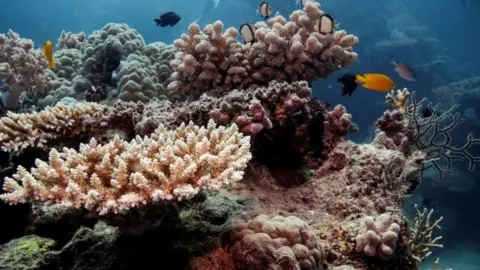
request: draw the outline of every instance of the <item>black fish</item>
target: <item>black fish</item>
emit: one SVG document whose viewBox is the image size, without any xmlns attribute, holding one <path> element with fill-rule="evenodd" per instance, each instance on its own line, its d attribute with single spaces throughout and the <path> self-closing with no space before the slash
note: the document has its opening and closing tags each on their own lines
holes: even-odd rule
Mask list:
<svg viewBox="0 0 480 270">
<path fill-rule="evenodd" d="M 316 157 L 320 157 L 323 149 L 324 124 L 325 120 L 323 113 L 319 112 L 309 120 L 307 124 L 307 129 L 310 139 L 310 146 L 313 151 L 314 151 L 314 156 Z"/>
<path fill-rule="evenodd" d="M 438 111 L 434 109 L 434 107 L 430 104 L 422 110 L 422 114 L 423 118 L 428 118 L 434 115 L 436 116 L 438 115 Z"/>
<path fill-rule="evenodd" d="M 351 96 L 358 85 L 356 82 L 356 75 L 351 73 L 347 73 L 337 79 L 337 82 L 342 84 L 342 96 L 348 95 Z"/>
<path fill-rule="evenodd" d="M 157 26 L 164 27 L 168 25 L 169 25 L 172 27 L 178 23 L 181 19 L 181 17 L 175 13 L 173 12 L 168 12 L 160 16 L 160 18 L 155 18 L 154 21 L 155 21 Z"/>
</svg>

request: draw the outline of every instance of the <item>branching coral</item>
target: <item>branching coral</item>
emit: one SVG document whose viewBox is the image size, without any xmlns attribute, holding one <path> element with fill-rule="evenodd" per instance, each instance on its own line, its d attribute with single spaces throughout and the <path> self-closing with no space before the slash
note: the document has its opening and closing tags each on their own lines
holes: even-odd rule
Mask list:
<svg viewBox="0 0 480 270">
<path fill-rule="evenodd" d="M 6 116 L 0 119 L 0 143 L 3 151 L 21 150 L 30 146 L 37 147 L 44 147 L 47 142 L 57 138 L 61 138 L 73 136 L 85 131 L 89 127 L 85 122 L 90 118 L 102 115 L 105 106 L 94 103 L 77 103 L 79 104 L 67 105 L 60 104 L 54 107 L 48 107 L 39 113 L 23 114 L 8 112 Z"/>
<path fill-rule="evenodd" d="M 256 41 L 252 44 L 244 45 L 236 41 L 238 31 L 232 27 L 223 32 L 223 25 L 221 21 L 205 26 L 203 32 L 197 24 L 191 24 L 187 33 L 173 43 L 179 51 L 174 59 L 170 64 L 174 71 L 172 75 L 175 81 L 169 84 L 168 89 L 172 91 L 196 95 L 215 89 L 230 91 L 234 89 L 244 89 L 254 85 L 263 85 L 272 80 L 292 82 L 302 80 L 310 81 L 319 78 L 325 78 L 335 70 L 351 65 L 357 59 L 357 54 L 352 51 L 352 47 L 358 43 L 358 39 L 354 35 L 349 35 L 344 31 L 338 31 L 333 34 L 323 35 L 314 27 L 324 12 L 320 10 L 320 4 L 310 1 L 305 4 L 304 9 L 295 11 L 290 15 L 290 21 L 279 15 L 272 18 L 266 22 L 259 22 L 254 25 Z"/>
<path fill-rule="evenodd" d="M 415 226 L 412 230 L 412 233 L 407 243 L 408 250 L 413 259 L 419 263 L 427 258 L 431 253 L 431 248 L 443 248 L 443 245 L 438 243 L 442 238 L 441 236 L 433 238 L 432 234 L 435 229 L 440 228 L 439 223 L 444 219 L 441 217 L 431 224 L 431 217 L 433 213 L 433 209 L 427 213 L 427 209 L 425 208 L 421 212 L 416 204 L 415 206 L 417 213 L 415 217 Z"/>
<path fill-rule="evenodd" d="M 98 145 L 94 138 L 87 144 L 82 144 L 79 151 L 65 147 L 61 153 L 54 149 L 50 152 L 49 163 L 40 160 L 36 160 L 36 167 L 29 172 L 21 166 L 12 178 L 5 178 L 4 186 L 5 194 L 0 195 L 0 199 L 12 204 L 27 202 L 43 205 L 55 204 L 67 208 L 83 208 L 97 212 L 101 215 L 121 212 L 153 202 L 173 199 L 178 200 L 190 198 L 203 189 L 218 189 L 225 185 L 233 183 L 243 178 L 243 171 L 251 157 L 250 150 L 250 138 L 241 135 L 236 125 L 217 128 L 212 120 L 207 127 L 201 127 L 190 124 L 182 125 L 175 130 L 168 130 L 162 125 L 149 137 L 138 137 L 130 142 L 123 141 L 117 136 L 106 145 Z"/>
<path fill-rule="evenodd" d="M 387 95 L 387 101 L 391 106 L 392 110 L 385 113 L 376 123 L 379 130 L 383 132 L 378 139 L 384 146 L 399 149 L 405 153 L 411 152 L 415 150 L 425 152 L 427 155 L 423 170 L 425 170 L 433 167 L 439 174 L 439 181 L 447 174 L 453 173 L 452 166 L 454 161 L 461 161 L 468 160 L 468 170 L 473 171 L 476 163 L 480 162 L 480 156 L 475 156 L 469 152 L 473 146 L 480 144 L 480 139 L 474 138 L 472 133 L 468 134 L 466 143 L 459 147 L 452 146 L 452 131 L 464 121 L 456 110 L 459 106 L 454 106 L 442 113 L 438 113 L 438 105 L 434 106 L 432 114 L 426 118 L 422 114 L 422 106 L 424 106 L 426 99 L 418 101 L 415 98 L 415 93 L 410 93 L 405 89 L 402 91 L 399 90 L 396 97 L 392 94 Z"/>
</svg>

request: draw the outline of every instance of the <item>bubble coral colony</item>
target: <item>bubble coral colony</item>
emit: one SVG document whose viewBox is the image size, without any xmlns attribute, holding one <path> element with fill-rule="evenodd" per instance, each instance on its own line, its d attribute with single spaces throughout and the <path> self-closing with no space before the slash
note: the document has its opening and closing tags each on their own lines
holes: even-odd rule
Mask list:
<svg viewBox="0 0 480 270">
<path fill-rule="evenodd" d="M 354 64 L 358 56 L 353 50 L 359 39 L 343 30 L 322 34 L 314 27 L 325 13 L 317 2 L 306 0 L 303 9 L 294 11 L 287 20 L 280 14 L 255 24 L 255 42 L 247 45 L 237 41 L 238 31 L 217 21 L 202 28 L 195 23 L 171 45 L 160 43 L 146 44 L 139 33 L 125 24 L 111 23 L 89 35 L 62 32 L 55 53 L 56 69 L 49 69 L 46 61 L 30 40 L 24 39 L 12 31 L 0 37 L 0 75 L 4 80 L 2 100 L 5 113 L 0 120 L 0 147 L 12 157 L 27 151 L 49 152 L 43 158 L 4 170 L 2 201 L 12 205 L 29 203 L 36 209 L 83 213 L 86 217 L 116 224 L 114 220 L 124 218 L 123 226 L 129 225 L 128 215 L 161 209 L 153 230 L 162 230 L 169 213 L 179 211 L 178 218 L 193 217 L 192 210 L 181 210 L 199 203 L 199 197 L 206 196 L 209 203 L 219 191 L 244 198 L 243 212 L 222 221 L 222 229 L 214 231 L 219 244 L 205 246 L 202 252 L 188 255 L 193 269 L 418 269 L 419 262 L 428 256 L 430 248 L 442 246 L 431 235 L 438 222 L 431 226 L 426 211 L 418 211 L 417 228 L 401 212 L 400 203 L 420 183 L 423 170 L 434 168 L 442 175 L 452 171 L 451 163 L 460 158 L 469 160 L 471 170 L 479 159 L 467 151 L 479 141 L 469 134 L 466 146 L 456 148 L 450 145 L 450 131 L 461 122 L 453 110 L 424 119 L 419 111 L 424 100 L 418 101 L 405 89 L 387 95 L 388 110 L 376 121 L 375 137 L 371 143 L 356 144 L 344 137 L 357 129 L 345 107 L 339 105 L 329 109 L 328 104 L 312 98 L 311 82 Z M 146 214 L 135 223 L 149 222 L 152 217 Z M 20 112 L 9 111 L 21 105 Z"/>
</svg>

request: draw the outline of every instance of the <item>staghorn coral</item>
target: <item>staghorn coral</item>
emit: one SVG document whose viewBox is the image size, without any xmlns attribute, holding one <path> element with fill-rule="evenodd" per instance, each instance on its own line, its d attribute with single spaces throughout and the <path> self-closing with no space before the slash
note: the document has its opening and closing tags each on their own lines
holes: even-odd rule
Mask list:
<svg viewBox="0 0 480 270">
<path fill-rule="evenodd" d="M 433 238 L 432 234 L 435 229 L 440 229 L 439 223 L 444 219 L 441 217 L 431 224 L 431 217 L 433 213 L 433 208 L 427 214 L 427 210 L 425 207 L 422 212 L 419 210 L 417 204 L 415 207 L 417 212 L 415 218 L 415 225 L 407 243 L 408 250 L 410 254 L 417 263 L 421 262 L 431 255 L 431 248 L 443 248 L 442 244 L 436 243 L 443 238 L 441 236 Z"/>
<path fill-rule="evenodd" d="M 400 226 L 396 223 L 390 223 L 390 214 L 382 214 L 377 219 L 377 224 L 372 217 L 366 217 L 364 221 L 365 223 L 365 231 L 359 234 L 356 238 L 356 251 L 361 252 L 368 256 L 374 257 L 377 256 L 385 260 L 389 259 L 393 254 L 395 250 L 399 232 L 400 232 Z"/>
<path fill-rule="evenodd" d="M 174 92 L 196 95 L 215 89 L 222 91 L 230 91 L 234 89 L 244 89 L 254 85 L 263 85 L 272 80 L 292 82 L 302 80 L 311 81 L 318 78 L 325 78 L 335 70 L 351 65 L 357 59 L 357 54 L 352 51 L 352 46 L 358 43 L 358 39 L 353 35 L 349 35 L 344 31 L 338 31 L 333 34 L 324 35 L 319 33 L 315 26 L 323 13 L 319 4 L 309 0 L 303 10 L 294 11 L 290 17 L 290 21 L 279 15 L 272 18 L 266 22 L 259 22 L 255 24 L 255 36 L 257 40 L 253 44 L 243 45 L 235 40 L 239 32 L 233 28 L 227 28 L 224 33 L 222 21 L 217 21 L 204 27 L 203 32 L 197 24 L 190 24 L 187 34 L 183 34 L 181 38 L 174 41 L 174 45 L 179 51 L 174 59 L 170 64 L 174 71 L 172 75 L 175 81 L 169 84 L 168 89 Z"/>
<path fill-rule="evenodd" d="M 238 269 L 291 269 L 320 270 L 324 269 L 325 257 L 325 252 L 319 240 L 313 232 L 312 228 L 305 222 L 297 217 L 293 216 L 284 217 L 282 216 L 275 216 L 271 218 L 266 215 L 260 215 L 247 222 L 238 220 L 232 222 L 223 233 L 220 237 L 220 243 L 229 250 L 232 255 L 233 261 Z"/>
<path fill-rule="evenodd" d="M 94 138 L 87 144 L 82 144 L 79 151 L 65 147 L 61 153 L 54 149 L 50 151 L 48 163 L 40 160 L 36 160 L 36 167 L 29 172 L 20 166 L 13 178 L 5 178 L 4 187 L 5 193 L 0 195 L 0 199 L 12 204 L 28 202 L 41 205 L 59 205 L 66 208 L 84 208 L 100 215 L 123 212 L 149 203 L 167 200 L 176 200 L 189 199 L 203 189 L 217 189 L 242 179 L 247 162 L 251 159 L 249 137 L 245 137 L 238 133 L 238 129 L 235 124 L 228 128 L 222 127 L 217 128 L 212 120 L 207 127 L 194 126 L 192 122 L 188 125 L 183 124 L 175 130 L 168 130 L 162 125 L 149 137 L 138 137 L 130 142 L 123 141 L 117 135 L 111 142 L 99 146 Z"/>
<path fill-rule="evenodd" d="M 38 113 L 22 114 L 8 112 L 6 116 L 0 119 L 0 142 L 2 151 L 17 151 L 29 147 L 45 147 L 47 142 L 60 138 L 70 137 L 86 131 L 89 127 L 84 121 L 101 114 L 105 110 L 105 106 L 94 103 L 77 103 L 79 104 L 67 105 L 60 104 L 54 107 L 48 107 L 44 110 Z"/>
</svg>

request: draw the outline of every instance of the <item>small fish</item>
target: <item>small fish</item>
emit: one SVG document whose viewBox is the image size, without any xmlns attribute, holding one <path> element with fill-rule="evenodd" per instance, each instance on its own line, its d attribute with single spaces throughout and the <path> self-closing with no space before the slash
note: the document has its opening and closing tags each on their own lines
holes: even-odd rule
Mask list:
<svg viewBox="0 0 480 270">
<path fill-rule="evenodd" d="M 400 77 L 408 81 L 414 82 L 415 80 L 416 82 L 416 74 L 415 70 L 408 65 L 409 64 L 400 63 L 395 60 L 395 58 L 393 58 L 392 61 L 392 63 L 395 67 L 395 71 L 397 71 Z"/>
<path fill-rule="evenodd" d="M 242 24 L 239 29 L 240 29 L 239 31 L 244 41 L 244 44 L 250 43 L 252 44 L 256 41 L 255 38 L 255 33 L 256 29 L 255 26 L 254 26 L 250 24 Z"/>
<path fill-rule="evenodd" d="M 317 31 L 322 34 L 326 35 L 327 34 L 333 34 L 333 33 L 335 29 L 335 25 L 336 25 L 333 18 L 328 14 L 324 13 L 326 14 L 321 15 L 318 21 L 318 25 L 317 26 L 318 30 Z"/>
<path fill-rule="evenodd" d="M 48 61 L 50 68 L 53 69 L 57 66 L 53 57 L 53 43 L 49 40 L 45 42 L 43 51 L 47 61 Z"/>
<path fill-rule="evenodd" d="M 430 118 L 430 117 L 435 115 L 436 116 L 439 114 L 438 110 L 430 104 L 428 104 L 427 107 L 424 108 L 421 113 L 422 113 L 423 118 Z"/>
<path fill-rule="evenodd" d="M 157 26 L 164 27 L 168 25 L 170 25 L 170 27 L 172 27 L 178 23 L 181 19 L 181 17 L 175 13 L 173 12 L 168 12 L 158 17 L 160 18 L 155 18 L 154 21 L 155 21 Z"/>
<path fill-rule="evenodd" d="M 272 13 L 272 9 L 268 3 L 264 2 L 263 1 L 260 5 L 259 9 L 257 11 L 264 19 L 268 19 L 271 15 Z"/>
<path fill-rule="evenodd" d="M 365 88 L 379 92 L 389 92 L 395 88 L 395 84 L 392 79 L 385 75 L 381 74 L 376 74 L 372 73 L 361 75 L 356 75 L 351 73 L 347 73 L 336 80 L 343 85 L 342 90 L 342 96 L 348 95 L 351 96 L 356 88 L 360 84 Z"/>
</svg>

